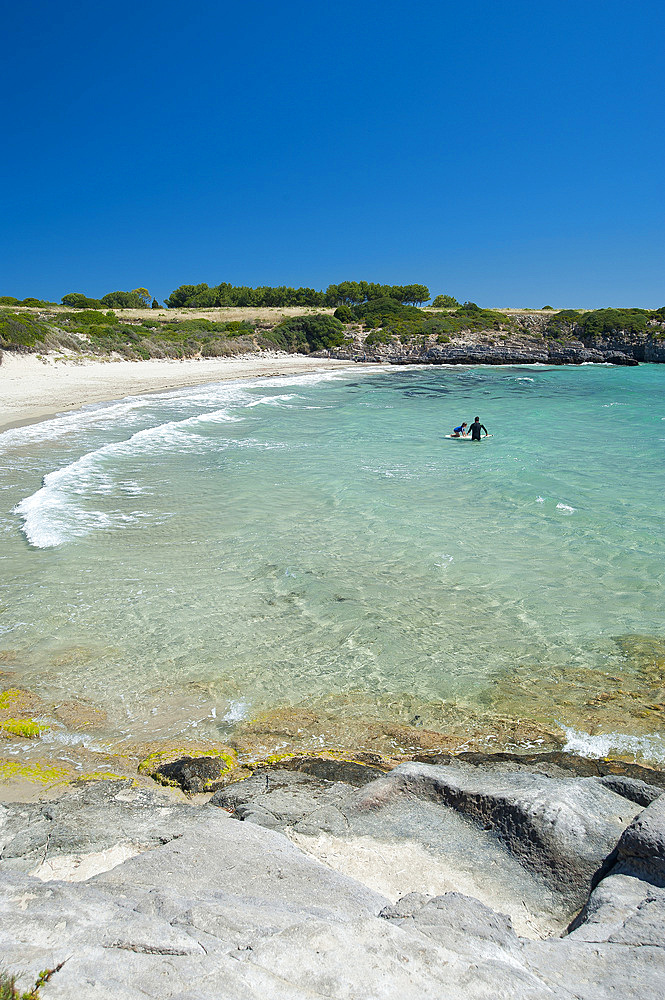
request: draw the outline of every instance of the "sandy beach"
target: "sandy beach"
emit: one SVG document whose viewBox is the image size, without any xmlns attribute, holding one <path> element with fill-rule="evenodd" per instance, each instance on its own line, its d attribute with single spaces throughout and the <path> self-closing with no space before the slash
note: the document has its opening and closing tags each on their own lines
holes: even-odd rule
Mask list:
<svg viewBox="0 0 665 1000">
<path fill-rule="evenodd" d="M 171 359 L 155 359 L 140 361 L 86 359 L 65 357 L 59 354 L 40 355 L 3 352 L 0 367 L 0 432 L 16 426 L 39 421 L 55 414 L 77 409 L 87 404 L 122 398 L 134 394 L 165 391 L 175 388 L 226 380 L 305 373 L 322 370 L 348 367 L 348 362 L 275 352 L 219 358 L 175 360 Z"/>
</svg>

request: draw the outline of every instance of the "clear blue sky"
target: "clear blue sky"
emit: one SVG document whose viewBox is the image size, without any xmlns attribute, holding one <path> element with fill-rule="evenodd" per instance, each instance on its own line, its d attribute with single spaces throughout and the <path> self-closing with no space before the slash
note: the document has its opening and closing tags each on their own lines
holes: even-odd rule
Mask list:
<svg viewBox="0 0 665 1000">
<path fill-rule="evenodd" d="M 26 1 L 6 7 L 3 20 L 2 113 L 0 293 L 59 300 L 69 290 L 100 296 L 108 291 L 145 286 L 161 300 L 182 282 L 323 286 L 345 279 L 427 284 L 431 289 L 488 306 L 662 306 L 665 302 L 665 88 L 663 80 L 665 4 L 648 0 L 480 0 L 416 2 L 209 2 L 59 3 Z"/>
</svg>

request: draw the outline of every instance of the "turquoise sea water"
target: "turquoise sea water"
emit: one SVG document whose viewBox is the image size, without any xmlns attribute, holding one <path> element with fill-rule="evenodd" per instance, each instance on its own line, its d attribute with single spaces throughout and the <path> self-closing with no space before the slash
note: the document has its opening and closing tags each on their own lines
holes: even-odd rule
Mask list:
<svg viewBox="0 0 665 1000">
<path fill-rule="evenodd" d="M 365 726 L 399 724 L 463 733 L 466 718 L 492 735 L 496 720 L 510 718 L 560 731 L 570 747 L 641 752 L 649 760 L 664 761 L 665 671 L 663 490 L 665 481 L 665 367 L 370 368 L 210 385 L 108 403 L 0 435 L 0 646 L 12 681 L 49 699 L 84 698 L 108 712 L 108 735 L 116 740 L 194 735 L 225 739 L 247 720 L 277 710 L 309 714 L 308 740 L 325 744 L 328 734 L 317 730 L 317 711 L 355 728 L 360 741 Z M 445 440 L 453 426 L 478 414 L 493 436 L 479 445 Z"/>
</svg>

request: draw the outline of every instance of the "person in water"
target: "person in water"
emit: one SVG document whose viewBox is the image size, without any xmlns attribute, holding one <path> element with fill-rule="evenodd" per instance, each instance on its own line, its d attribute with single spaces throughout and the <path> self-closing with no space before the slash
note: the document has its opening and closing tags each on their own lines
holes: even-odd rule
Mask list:
<svg viewBox="0 0 665 1000">
<path fill-rule="evenodd" d="M 460 426 L 454 428 L 452 436 L 456 437 L 463 436 L 463 437 L 467 436 L 467 423 L 463 422 Z"/>
<path fill-rule="evenodd" d="M 488 435 L 487 429 L 480 423 L 478 415 L 474 419 L 474 421 L 469 428 L 472 440 L 481 440 L 481 430 L 485 430 L 485 436 L 489 436 Z"/>
</svg>

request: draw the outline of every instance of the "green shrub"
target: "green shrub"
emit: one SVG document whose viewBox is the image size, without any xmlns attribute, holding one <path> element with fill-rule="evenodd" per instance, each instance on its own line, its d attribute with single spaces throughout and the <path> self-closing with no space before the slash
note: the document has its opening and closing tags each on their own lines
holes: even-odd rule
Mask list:
<svg viewBox="0 0 665 1000">
<path fill-rule="evenodd" d="M 171 321 L 160 326 L 162 331 L 177 335 L 186 334 L 195 334 L 203 332 L 207 333 L 214 332 L 223 333 L 226 329 L 228 323 L 221 321 L 213 321 L 203 318 L 199 318 L 189 320 Z"/>
<path fill-rule="evenodd" d="M 347 324 L 353 322 L 355 318 L 353 311 L 348 305 L 343 304 L 337 307 L 333 315 L 337 319 L 341 322 Z"/>
<path fill-rule="evenodd" d="M 42 348 L 47 334 L 47 327 L 43 322 L 38 320 L 31 314 L 18 314 L 3 309 L 0 313 L 0 349 L 14 350 L 25 353 L 30 353 Z"/>
<path fill-rule="evenodd" d="M 596 310 L 585 314 L 580 318 L 579 323 L 583 336 L 590 338 L 601 338 L 619 334 L 641 334 L 646 332 L 648 312 L 641 309 L 610 309 Z"/>
<path fill-rule="evenodd" d="M 19 300 L 12 296 L 0 296 L 0 305 L 9 306 L 14 306 L 19 304 Z"/>
<path fill-rule="evenodd" d="M 102 301 L 90 298 L 81 293 L 67 293 L 61 300 L 62 304 L 77 309 L 97 309 L 102 307 Z"/>
<path fill-rule="evenodd" d="M 381 297 L 353 307 L 352 311 L 356 318 L 362 321 L 368 327 L 384 326 L 388 323 L 397 319 L 406 320 L 421 321 L 426 318 L 426 314 L 416 306 L 405 305 L 396 299 L 388 297 Z"/>
<path fill-rule="evenodd" d="M 247 321 L 231 321 L 226 324 L 226 332 L 228 336 L 233 338 L 245 336 L 252 336 L 254 332 L 254 325 Z"/>
<path fill-rule="evenodd" d="M 131 291 L 116 291 L 105 294 L 101 300 L 102 305 L 113 308 L 145 308 L 147 305 L 145 298 L 138 289 Z"/>
<path fill-rule="evenodd" d="M 432 300 L 432 308 L 453 308 L 461 306 L 457 299 L 452 296 L 443 294 L 439 294 Z"/>
<path fill-rule="evenodd" d="M 104 313 L 98 310 L 81 310 L 80 312 L 72 313 L 64 313 L 55 318 L 59 322 L 64 322 L 69 326 L 73 326 L 81 328 L 92 326 L 106 326 L 115 324 L 117 320 L 116 314 L 111 311 Z"/>
<path fill-rule="evenodd" d="M 306 353 L 341 346 L 344 342 L 344 326 L 339 320 L 332 316 L 321 314 L 316 314 L 309 316 L 293 317 L 285 320 L 281 323 L 271 332 L 276 341 L 281 341 L 286 345 L 283 349 L 293 352 L 302 351 Z"/>
<path fill-rule="evenodd" d="M 506 326 L 510 327 L 514 325 L 514 321 L 505 314 L 495 310 L 484 309 L 471 302 L 468 302 L 455 311 L 454 315 L 464 324 L 463 328 L 475 330 L 492 329 L 500 329 Z"/>
<path fill-rule="evenodd" d="M 365 339 L 365 345 L 370 346 L 377 344 L 391 344 L 395 338 L 392 332 L 386 329 L 372 330 Z"/>
<path fill-rule="evenodd" d="M 644 335 L 647 331 L 648 320 L 653 314 L 646 310 L 637 308 L 629 309 L 606 308 L 581 314 L 578 310 L 562 310 L 548 319 L 546 335 L 554 338 L 564 336 L 577 336 L 587 339 L 601 339 L 624 334 L 629 335 Z"/>
</svg>

